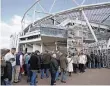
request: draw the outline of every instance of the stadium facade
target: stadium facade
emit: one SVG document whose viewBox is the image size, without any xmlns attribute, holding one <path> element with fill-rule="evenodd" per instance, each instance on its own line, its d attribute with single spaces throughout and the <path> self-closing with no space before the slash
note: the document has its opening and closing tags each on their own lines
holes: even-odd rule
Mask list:
<svg viewBox="0 0 110 86">
<path fill-rule="evenodd" d="M 70 9 L 60 12 L 54 14 L 50 14 L 47 16 L 34 22 L 30 24 L 25 28 L 23 30 L 19 36 L 19 38 L 17 35 L 17 43 L 14 45 L 16 46 L 18 50 L 30 52 L 32 52 L 36 50 L 38 50 L 41 52 L 45 51 L 46 50 L 52 51 L 53 50 L 57 50 L 59 49 L 64 52 L 74 52 L 75 49 L 83 50 L 84 49 L 88 46 L 94 46 L 98 45 L 98 46 L 97 49 L 104 48 L 109 48 L 110 42 L 110 4 L 108 1 L 107 3 L 103 3 L 90 5 L 84 5 L 74 8 Z M 11 38 L 14 40 L 12 37 Z M 101 46 L 104 45 L 103 47 Z M 97 44 L 101 44 L 99 45 Z M 23 23 L 23 20 L 22 21 Z"/>
</svg>

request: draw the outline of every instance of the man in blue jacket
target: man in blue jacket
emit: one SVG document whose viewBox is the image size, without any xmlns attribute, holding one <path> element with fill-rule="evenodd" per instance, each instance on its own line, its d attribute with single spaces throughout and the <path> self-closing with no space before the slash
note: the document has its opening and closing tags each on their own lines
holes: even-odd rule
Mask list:
<svg viewBox="0 0 110 86">
<path fill-rule="evenodd" d="M 16 55 L 16 60 L 15 73 L 15 78 L 14 82 L 17 83 L 19 82 L 20 69 L 21 65 L 22 67 L 22 62 L 23 56 L 22 52 L 18 52 Z"/>
</svg>

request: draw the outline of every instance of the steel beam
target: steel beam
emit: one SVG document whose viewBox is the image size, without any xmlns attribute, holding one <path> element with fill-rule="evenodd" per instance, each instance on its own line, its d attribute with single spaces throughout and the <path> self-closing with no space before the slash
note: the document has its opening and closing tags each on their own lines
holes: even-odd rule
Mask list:
<svg viewBox="0 0 110 86">
<path fill-rule="evenodd" d="M 83 10 L 81 10 L 82 12 L 83 17 L 84 15 L 84 19 L 85 19 L 88 26 L 96 42 L 98 42 L 97 38 L 90 24 L 88 19 L 85 14 Z"/>
<path fill-rule="evenodd" d="M 49 11 L 50 14 L 51 12 L 52 8 L 53 10 L 54 4 L 55 4 L 57 0 L 54 0 L 54 1 Z"/>
</svg>

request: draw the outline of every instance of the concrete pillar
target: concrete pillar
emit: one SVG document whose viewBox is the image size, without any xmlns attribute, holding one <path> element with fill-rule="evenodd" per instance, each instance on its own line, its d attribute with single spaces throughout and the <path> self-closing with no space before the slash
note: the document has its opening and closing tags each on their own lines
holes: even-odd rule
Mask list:
<svg viewBox="0 0 110 86">
<path fill-rule="evenodd" d="M 58 44 L 59 43 L 55 42 L 55 46 L 56 52 L 58 49 Z"/>
<path fill-rule="evenodd" d="M 45 49 L 42 41 L 41 43 L 41 53 L 45 51 Z"/>
<path fill-rule="evenodd" d="M 25 44 L 23 44 L 23 53 L 26 53 L 24 52 L 25 50 Z"/>
<path fill-rule="evenodd" d="M 110 37 L 107 44 L 107 49 L 110 49 Z"/>
</svg>

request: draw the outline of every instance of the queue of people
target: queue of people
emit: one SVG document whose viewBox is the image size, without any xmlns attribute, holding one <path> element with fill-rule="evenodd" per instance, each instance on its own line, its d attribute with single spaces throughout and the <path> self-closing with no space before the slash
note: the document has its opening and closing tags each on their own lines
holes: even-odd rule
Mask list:
<svg viewBox="0 0 110 86">
<path fill-rule="evenodd" d="M 106 67 L 106 59 L 105 56 L 107 56 L 103 54 L 102 56 L 102 53 L 98 52 L 94 52 L 94 54 L 92 51 L 91 53 L 87 55 L 87 63 L 86 64 L 88 68 L 100 68 L 98 69 Z"/>
<path fill-rule="evenodd" d="M 30 85 L 36 85 L 38 82 L 38 73 L 40 73 L 40 77 L 41 79 L 48 78 L 51 76 L 51 79 L 50 84 L 52 85 L 56 85 L 56 82 L 58 79 L 59 81 L 61 76 L 61 80 L 62 83 L 66 83 L 68 76 L 72 76 L 72 73 L 76 73 L 75 74 L 79 72 L 80 73 L 84 73 L 86 68 L 86 67 L 91 68 L 91 67 L 94 68 L 95 66 L 100 67 L 100 64 L 98 60 L 97 64 L 93 64 L 97 61 L 93 58 L 96 58 L 97 55 L 94 55 L 92 52 L 91 55 L 86 55 L 82 52 L 77 52 L 69 56 L 64 53 L 60 52 L 61 51 L 56 51 L 50 52 L 46 51 L 42 53 L 40 53 L 37 49 L 35 52 L 31 53 L 26 53 L 24 54 L 20 51 L 16 53 L 16 49 L 14 48 L 12 48 L 10 52 L 10 50 L 7 50 L 7 53 L 3 59 L 2 67 L 3 75 L 2 73 L 1 84 L 4 85 L 10 85 L 14 83 L 19 83 L 23 74 L 26 73 L 27 77 L 27 82 L 30 82 Z M 25 68 L 24 66 L 25 64 Z"/>
</svg>

